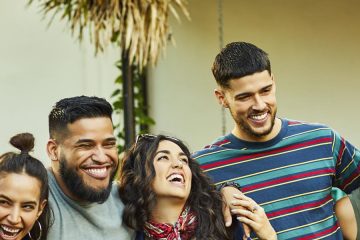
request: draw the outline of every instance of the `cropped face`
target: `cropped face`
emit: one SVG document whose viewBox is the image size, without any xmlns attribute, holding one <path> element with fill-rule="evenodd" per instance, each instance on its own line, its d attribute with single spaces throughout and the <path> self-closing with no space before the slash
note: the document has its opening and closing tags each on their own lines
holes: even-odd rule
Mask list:
<svg viewBox="0 0 360 240">
<path fill-rule="evenodd" d="M 115 174 L 118 163 L 118 157 L 115 137 L 113 133 L 113 126 L 111 120 L 105 117 L 87 118 L 78 120 L 71 124 L 68 124 L 68 132 L 67 136 L 62 143 L 57 143 L 55 151 L 56 155 L 56 161 L 53 161 L 53 170 L 62 189 L 67 195 L 79 201 L 94 202 L 102 202 L 106 200 L 110 193 L 112 180 Z"/>
<path fill-rule="evenodd" d="M 31 230 L 46 204 L 46 200 L 40 203 L 40 192 L 41 184 L 39 180 L 26 174 L 7 173 L 0 175 L 0 240 L 21 240 Z"/>
<path fill-rule="evenodd" d="M 160 142 L 154 158 L 153 163 L 155 171 L 155 177 L 152 184 L 153 191 L 155 192 L 158 201 L 165 199 L 180 199 L 185 202 L 190 194 L 191 186 L 192 174 L 188 164 L 189 160 L 188 158 L 178 145 L 171 141 L 165 140 Z"/>
<path fill-rule="evenodd" d="M 231 115 L 236 123 L 236 129 L 238 134 L 242 139 L 250 141 L 256 141 L 262 138 L 266 138 L 272 132 L 275 121 L 276 113 L 277 109 L 275 91 L 275 83 L 272 75 L 266 70 L 265 71 L 230 80 L 230 86 L 228 89 L 216 90 L 215 93 L 222 105 L 230 110 Z"/>
</svg>

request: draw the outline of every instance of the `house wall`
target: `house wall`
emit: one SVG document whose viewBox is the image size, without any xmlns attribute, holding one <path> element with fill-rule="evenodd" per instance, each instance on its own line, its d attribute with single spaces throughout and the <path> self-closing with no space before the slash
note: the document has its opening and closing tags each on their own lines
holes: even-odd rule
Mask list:
<svg viewBox="0 0 360 240">
<path fill-rule="evenodd" d="M 245 41 L 254 43 L 269 53 L 277 85 L 278 115 L 288 118 L 328 124 L 356 145 L 360 147 L 360 129 L 357 97 L 360 84 L 358 75 L 360 47 L 360 13 L 360 2 L 355 0 L 291 0 L 255 0 L 249 1 L 223 0 L 224 42 Z M 0 27 L 1 31 L 0 50 L 0 140 L 1 152 L 12 149 L 7 142 L 10 137 L 16 133 L 26 131 L 33 132 L 37 140 L 34 156 L 46 160 L 45 145 L 48 137 L 47 128 L 47 116 L 53 104 L 60 98 L 77 95 L 95 95 L 109 99 L 114 87 L 113 82 L 117 73 L 114 63 L 119 56 L 118 49 L 110 47 L 105 53 L 95 57 L 92 45 L 87 40 L 81 45 L 71 35 L 66 24 L 55 19 L 49 28 L 47 25 L 49 18 L 43 19 L 39 9 L 36 4 L 26 8 L 27 1 L 1 0 L 0 5 Z M 149 78 L 150 113 L 156 121 L 153 132 L 173 135 L 185 140 L 193 151 L 198 149 L 222 134 L 222 113 L 212 92 L 216 86 L 210 70 L 213 60 L 219 49 L 218 16 L 217 0 L 189 0 L 189 7 L 192 19 L 188 21 L 181 15 L 181 25 L 175 19 L 171 19 L 172 33 L 175 38 L 176 46 L 169 44 L 166 54 L 160 60 L 156 68 L 149 68 Z M 232 129 L 231 117 L 226 113 L 226 133 Z"/>
<path fill-rule="evenodd" d="M 48 25 L 50 18 L 43 18 L 36 0 L 33 5 L 27 7 L 27 1 L 0 0 L 0 7 L 0 103 L 0 153 L 14 149 L 8 142 L 10 137 L 18 133 L 26 131 L 33 133 L 36 139 L 34 155 L 49 164 L 45 148 L 48 137 L 47 118 L 52 106 L 61 98 L 79 95 L 95 95 L 109 99 L 113 88 L 117 72 L 114 64 L 120 54 L 115 48 L 109 48 L 106 52 L 95 57 L 93 47 L 86 40 L 82 45 L 74 38 L 65 22 L 60 22 L 57 17 L 49 27 Z"/>
<path fill-rule="evenodd" d="M 305 0 L 274 0 L 270 1 L 258 0 L 249 1 L 223 0 L 223 36 L 225 44 L 234 41 L 245 41 L 253 43 L 268 52 L 277 84 L 278 115 L 287 118 L 328 124 L 357 146 L 360 146 L 360 135 L 358 90 L 360 86 L 359 76 L 360 58 L 360 28 L 359 1 L 351 0 L 340 1 L 332 0 L 319 0 L 315 1 Z M 179 24 L 173 20 L 173 34 L 177 43 L 176 47 L 169 47 L 166 56 L 151 73 L 151 113 L 158 122 L 153 131 L 172 133 L 181 138 L 186 140 L 193 150 L 200 148 L 222 134 L 222 112 L 212 92 L 216 86 L 210 68 L 219 49 L 217 1 L 192 0 L 190 4 L 191 22 L 184 20 Z M 231 116 L 226 113 L 226 133 L 233 128 Z"/>
</svg>

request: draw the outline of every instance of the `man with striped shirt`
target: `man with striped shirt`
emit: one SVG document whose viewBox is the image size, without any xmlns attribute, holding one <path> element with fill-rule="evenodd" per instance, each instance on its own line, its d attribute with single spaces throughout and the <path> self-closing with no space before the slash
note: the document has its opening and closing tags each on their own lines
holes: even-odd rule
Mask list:
<svg viewBox="0 0 360 240">
<path fill-rule="evenodd" d="M 235 125 L 231 133 L 220 138 L 210 145 L 195 153 L 194 156 L 206 172 L 214 181 L 218 185 L 227 183 L 222 190 L 224 197 L 230 208 L 234 209 L 237 202 L 233 197 L 233 193 L 240 193 L 232 184 L 237 183 L 241 185 L 242 192 L 257 202 L 251 217 L 256 217 L 257 211 L 260 207 L 264 208 L 277 234 L 278 239 L 342 239 L 342 235 L 333 210 L 334 201 L 331 196 L 331 187 L 335 185 L 347 193 L 360 186 L 360 151 L 353 146 L 328 127 L 320 124 L 313 124 L 276 117 L 277 106 L 275 93 L 276 86 L 267 53 L 252 44 L 243 42 L 235 42 L 227 45 L 216 57 L 212 70 L 218 85 L 215 94 L 219 102 L 223 107 L 228 108 L 234 120 Z M 248 225 L 252 225 L 251 220 L 246 220 Z"/>
</svg>

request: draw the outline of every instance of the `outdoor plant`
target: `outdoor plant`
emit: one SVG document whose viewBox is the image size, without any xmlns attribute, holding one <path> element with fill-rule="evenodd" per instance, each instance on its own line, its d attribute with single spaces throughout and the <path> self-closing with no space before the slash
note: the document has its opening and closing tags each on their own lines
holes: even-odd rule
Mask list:
<svg viewBox="0 0 360 240">
<path fill-rule="evenodd" d="M 133 75 L 134 87 L 134 104 L 135 118 L 136 132 L 139 134 L 146 133 L 149 131 L 149 127 L 155 124 L 155 120 L 148 115 L 148 108 L 147 103 L 145 98 L 146 94 L 142 83 L 146 80 L 144 71 L 140 72 L 138 68 L 134 67 Z M 124 110 L 124 105 L 123 88 L 122 90 L 123 82 L 123 78 L 121 72 L 121 61 L 116 62 L 116 66 L 120 71 L 120 75 L 116 78 L 115 82 L 116 88 L 113 92 L 111 96 L 114 100 L 112 104 L 116 114 L 122 115 Z M 118 138 L 118 146 L 119 154 L 125 150 L 125 141 L 124 143 L 125 136 L 124 125 L 123 121 L 119 121 L 114 127 Z"/>
<path fill-rule="evenodd" d="M 90 40 L 94 44 L 96 53 L 103 50 L 109 43 L 114 43 L 118 45 L 122 51 L 128 50 L 130 62 L 142 70 L 149 62 L 155 65 L 160 54 L 161 50 L 165 50 L 169 36 L 171 36 L 168 23 L 169 11 L 179 22 L 180 20 L 176 8 L 180 9 L 185 16 L 190 19 L 186 0 L 29 0 L 29 5 L 35 1 L 39 2 L 44 15 L 51 15 L 51 22 L 59 15 L 61 20 L 67 21 L 73 35 L 82 40 L 85 32 L 89 32 Z"/>
<path fill-rule="evenodd" d="M 68 23 L 72 34 L 81 41 L 85 34 L 89 34 L 90 40 L 94 46 L 95 54 L 97 54 L 105 49 L 109 44 L 114 44 L 120 48 L 119 55 L 120 60 L 116 64 L 120 72 L 119 76 L 115 82 L 116 88 L 111 96 L 116 99 L 113 104 L 116 113 L 120 114 L 126 112 L 129 107 L 134 107 L 135 117 L 124 119 L 125 124 L 130 119 L 134 119 L 136 128 L 132 132 L 147 131 L 148 127 L 155 122 L 147 115 L 147 107 L 145 103 L 143 84 L 139 81 L 144 73 L 144 69 L 150 64 L 154 66 L 159 58 L 160 53 L 166 49 L 167 42 L 173 40 L 170 28 L 168 22 L 170 12 L 179 22 L 180 20 L 177 9 L 181 11 L 189 20 L 190 18 L 186 0 L 29 0 L 29 4 L 35 2 L 39 2 L 44 16 L 51 15 L 50 23 L 57 17 Z M 127 139 L 124 130 L 129 125 L 116 124 L 117 129 L 120 140 L 119 150 L 122 151 Z M 123 84 L 130 84 L 133 88 L 133 94 L 124 93 L 126 89 Z M 134 96 L 134 99 L 129 99 L 128 96 Z M 130 69 L 130 73 L 126 69 Z"/>
</svg>

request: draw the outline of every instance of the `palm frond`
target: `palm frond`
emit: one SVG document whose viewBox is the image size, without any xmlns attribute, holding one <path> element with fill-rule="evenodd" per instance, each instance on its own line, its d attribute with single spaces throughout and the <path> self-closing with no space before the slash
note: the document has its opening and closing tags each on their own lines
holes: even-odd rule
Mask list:
<svg viewBox="0 0 360 240">
<path fill-rule="evenodd" d="M 96 53 L 105 49 L 111 42 L 116 43 L 120 46 L 123 51 L 128 51 L 130 62 L 135 64 L 141 68 L 145 67 L 149 63 L 156 64 L 160 54 L 165 51 L 170 29 L 168 23 L 170 12 L 180 22 L 180 18 L 178 12 L 180 10 L 186 18 L 190 20 L 190 15 L 187 9 L 187 0 L 37 0 L 41 3 L 41 7 L 44 15 L 52 14 L 52 20 L 55 15 L 60 15 L 60 18 L 68 22 L 72 33 L 81 41 L 86 30 L 90 33 L 90 39 L 94 44 Z M 29 4 L 33 4 L 36 0 L 29 0 Z"/>
</svg>

